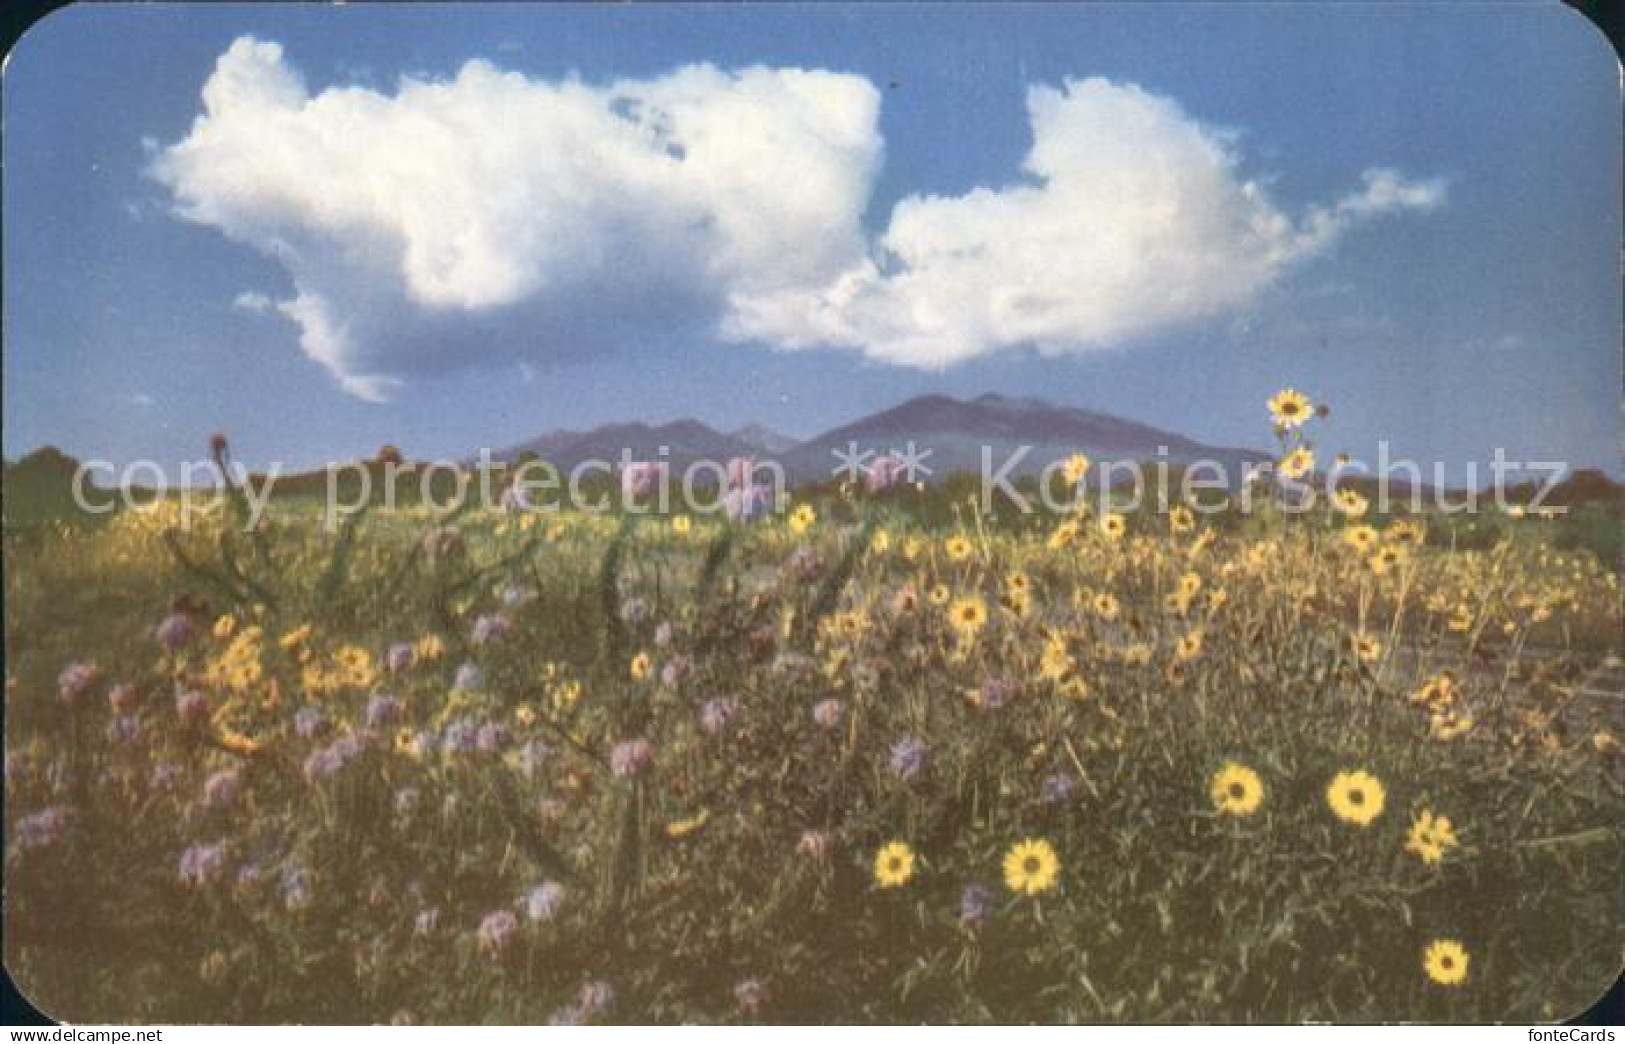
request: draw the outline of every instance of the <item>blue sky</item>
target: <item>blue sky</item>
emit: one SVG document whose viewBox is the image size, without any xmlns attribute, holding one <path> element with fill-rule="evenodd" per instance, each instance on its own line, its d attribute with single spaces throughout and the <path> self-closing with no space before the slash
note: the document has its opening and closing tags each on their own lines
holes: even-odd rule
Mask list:
<svg viewBox="0 0 1625 1044">
<path fill-rule="evenodd" d="M 245 461 L 299 467 L 399 443 L 411 456 L 449 456 L 606 420 L 696 417 L 726 429 L 754 421 L 804 436 L 921 393 L 1011 392 L 1107 410 L 1220 444 L 1266 445 L 1265 398 L 1291 384 L 1332 405 L 1325 443 L 1369 460 L 1384 437 L 1399 455 L 1460 466 L 1503 447 L 1510 457 L 1620 468 L 1620 101 L 1616 60 L 1597 30 L 1558 4 L 1381 6 L 518 7 L 106 6 L 65 8 L 29 31 L 5 67 L 5 453 L 11 459 L 43 443 L 114 461 L 198 459 L 210 431 L 226 430 Z M 671 156 L 712 174 L 679 192 L 643 177 L 669 162 L 657 155 L 588 154 L 563 177 L 565 131 L 478 125 L 499 93 L 546 129 L 570 82 L 607 113 L 679 98 Z M 742 133 L 707 147 L 697 128 L 722 105 L 750 103 L 769 149 L 735 155 Z M 239 38 L 242 70 L 208 135 L 196 134 L 203 87 Z M 426 158 L 410 128 L 437 100 L 468 136 Z M 351 336 L 328 344 L 276 301 L 319 303 Z M 263 83 L 296 69 L 306 93 L 283 110 Z M 854 271 L 865 290 L 856 303 L 810 311 Z M 1053 111 L 1040 168 L 1023 171 L 1043 111 Z M 1151 243 L 1134 207 L 1174 222 Z M 1034 305 L 994 286 L 1001 278 L 1034 284 Z M 459 75 L 476 58 L 517 77 Z M 516 179 L 530 195 L 512 211 L 499 198 Z M 717 76 L 679 81 L 675 69 L 715 65 Z M 406 99 L 401 77 L 444 88 Z M 336 141 L 299 151 L 342 119 Z M 785 69 L 828 70 L 811 87 Z M 1394 192 L 1362 178 L 1390 171 Z M 1259 215 L 1287 223 L 1262 235 Z"/>
</svg>

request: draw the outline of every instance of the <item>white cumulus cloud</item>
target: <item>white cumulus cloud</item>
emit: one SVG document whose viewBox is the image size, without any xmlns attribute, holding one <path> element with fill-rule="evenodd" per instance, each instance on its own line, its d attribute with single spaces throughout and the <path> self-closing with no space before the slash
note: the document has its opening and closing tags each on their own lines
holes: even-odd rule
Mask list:
<svg viewBox="0 0 1625 1044">
<path fill-rule="evenodd" d="M 1260 182 L 1243 179 L 1231 136 L 1200 125 L 1170 99 L 1098 78 L 1030 90 L 1026 101 L 1034 138 L 1021 184 L 952 197 L 909 197 L 897 205 L 875 251 L 822 287 L 736 298 L 727 328 L 734 335 L 793 347 L 848 346 L 889 362 L 932 368 L 1022 345 L 1056 355 L 1118 345 L 1177 324 L 1232 311 L 1250 303 L 1290 266 L 1327 250 L 1346 229 L 1365 219 L 1406 209 L 1429 209 L 1444 201 L 1442 182 L 1413 182 L 1390 170 L 1370 169 L 1359 192 L 1294 219 L 1272 203 Z"/>
<path fill-rule="evenodd" d="M 1232 139 L 1195 121 L 1170 99 L 1098 79 L 1030 89 L 1027 106 L 1034 139 L 1021 183 L 950 198 L 911 196 L 894 207 L 887 229 L 871 242 L 861 225 L 882 155 L 878 91 L 863 77 L 817 70 L 686 66 L 658 78 L 597 84 L 542 81 L 472 60 L 449 80 L 403 79 L 391 94 L 358 85 L 310 91 L 277 44 L 242 37 L 221 56 L 202 90 L 203 109 L 184 140 L 154 149 L 151 173 L 173 196 L 176 213 L 269 255 L 288 271 L 294 292 L 280 301 L 247 292 L 238 308 L 278 314 L 298 325 L 302 349 L 354 396 L 385 400 L 413 376 L 503 360 L 540 361 L 673 337 L 710 335 L 785 349 L 850 348 L 887 362 L 932 368 L 1014 347 L 1061 354 L 1129 341 L 1168 326 L 1243 308 L 1292 265 L 1327 250 L 1349 226 L 1386 213 L 1437 206 L 1444 187 L 1373 169 L 1352 196 L 1290 216 L 1242 174 Z"/>
</svg>

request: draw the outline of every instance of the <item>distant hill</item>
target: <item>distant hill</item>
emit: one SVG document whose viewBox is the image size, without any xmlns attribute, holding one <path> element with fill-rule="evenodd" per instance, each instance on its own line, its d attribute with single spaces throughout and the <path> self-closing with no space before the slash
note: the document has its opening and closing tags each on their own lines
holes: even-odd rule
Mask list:
<svg viewBox="0 0 1625 1044">
<path fill-rule="evenodd" d="M 764 447 L 739 436 L 722 433 L 696 420 L 684 419 L 665 424 L 651 425 L 636 422 L 609 424 L 586 431 L 561 430 L 545 434 L 494 453 L 494 459 L 509 463 L 530 452 L 566 472 L 588 459 L 616 464 L 628 450 L 633 460 L 669 461 L 675 471 L 701 460 L 722 463 L 733 457 L 763 456 Z"/>
<path fill-rule="evenodd" d="M 799 444 L 800 440 L 776 431 L 764 425 L 753 423 L 744 426 L 730 433 L 731 437 L 749 445 L 757 447 L 760 452 L 775 455 L 787 452 Z"/>
<path fill-rule="evenodd" d="M 1099 463 L 1166 460 L 1177 465 L 1200 459 L 1217 461 L 1235 481 L 1245 467 L 1269 459 L 1267 455 L 1253 450 L 1208 446 L 1185 436 L 1097 411 L 1056 405 L 1040 399 L 987 394 L 967 401 L 941 395 L 922 396 L 826 432 L 794 448 L 780 458 L 793 482 L 825 480 L 851 445 L 877 452 L 904 451 L 911 440 L 917 449 L 932 451 L 922 462 L 936 478 L 955 472 L 980 472 L 984 447 L 989 448 L 995 471 L 1024 447 L 1029 449 L 1007 474 L 1017 477 L 1037 474 L 1049 463 L 1081 451 Z"/>
</svg>

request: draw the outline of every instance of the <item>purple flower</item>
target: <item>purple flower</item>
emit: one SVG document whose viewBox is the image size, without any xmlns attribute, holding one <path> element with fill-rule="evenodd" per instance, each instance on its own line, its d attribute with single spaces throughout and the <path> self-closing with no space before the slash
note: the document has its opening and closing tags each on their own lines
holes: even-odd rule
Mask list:
<svg viewBox="0 0 1625 1044">
<path fill-rule="evenodd" d="M 868 468 L 865 475 L 865 490 L 872 494 L 881 492 L 905 478 L 908 472 L 907 465 L 901 457 L 889 452 L 874 461 Z"/>
<path fill-rule="evenodd" d="M 647 770 L 653 759 L 653 748 L 647 739 L 638 738 L 618 743 L 611 751 L 611 768 L 616 777 L 627 778 L 639 776 Z"/>
<path fill-rule="evenodd" d="M 136 686 L 127 682 L 116 684 L 110 691 L 108 697 L 110 708 L 115 713 L 128 713 L 135 710 L 139 702 L 139 691 Z"/>
<path fill-rule="evenodd" d="M 528 781 L 534 781 L 539 777 L 550 754 L 549 748 L 541 740 L 531 739 L 522 746 L 518 754 L 518 766 L 523 777 Z"/>
<path fill-rule="evenodd" d="M 250 894 L 257 893 L 264 884 L 264 872 L 258 863 L 249 862 L 240 867 L 236 875 L 236 886 L 239 891 Z"/>
<path fill-rule="evenodd" d="M 663 475 L 665 468 L 663 464 L 652 462 L 637 462 L 629 461 L 623 464 L 621 479 L 623 498 L 633 500 L 644 496 L 651 492 Z"/>
<path fill-rule="evenodd" d="M 613 1007 L 615 1000 L 615 991 L 609 983 L 600 980 L 586 983 L 582 989 L 578 1004 L 581 1010 L 589 1016 L 607 1013 Z"/>
<path fill-rule="evenodd" d="M 968 927 L 980 927 L 991 914 L 995 901 L 993 893 L 979 884 L 970 884 L 962 894 L 960 905 L 960 915 L 961 923 Z"/>
<path fill-rule="evenodd" d="M 658 647 L 665 647 L 671 644 L 674 632 L 673 627 L 670 621 L 662 621 L 655 629 L 653 637 L 654 644 Z"/>
<path fill-rule="evenodd" d="M 821 701 L 813 707 L 812 714 L 814 721 L 819 725 L 828 729 L 832 729 L 838 726 L 843 718 L 845 706 L 842 700 L 831 698 Z"/>
<path fill-rule="evenodd" d="M 731 489 L 723 496 L 723 508 L 727 517 L 736 522 L 749 522 L 762 517 L 769 513 L 772 503 L 772 490 L 764 485 L 752 483 L 744 486 Z"/>
<path fill-rule="evenodd" d="M 240 791 L 240 778 L 236 772 L 231 770 L 222 770 L 214 773 L 206 780 L 203 790 L 203 801 L 205 806 L 212 810 L 224 810 L 234 804 Z"/>
<path fill-rule="evenodd" d="M 1016 684 L 1008 678 L 1000 676 L 993 676 L 984 680 L 980 690 L 980 706 L 985 709 L 999 709 L 1006 705 L 1016 694 Z"/>
<path fill-rule="evenodd" d="M 565 890 L 562 885 L 552 881 L 546 881 L 530 890 L 525 899 L 525 909 L 530 920 L 534 922 L 551 922 L 557 915 L 565 898 Z"/>
<path fill-rule="evenodd" d="M 708 733 L 715 735 L 725 732 L 739 712 L 740 704 L 737 699 L 719 697 L 707 701 L 701 708 L 700 719 L 702 727 Z"/>
<path fill-rule="evenodd" d="M 399 721 L 404 711 L 402 703 L 392 695 L 380 693 L 370 697 L 365 713 L 366 726 L 377 729 Z"/>
<path fill-rule="evenodd" d="M 691 657 L 680 653 L 670 659 L 662 668 L 661 676 L 663 684 L 670 688 L 676 688 L 692 674 L 695 665 Z"/>
<path fill-rule="evenodd" d="M 495 955 L 505 948 L 519 928 L 517 917 L 509 910 L 498 910 L 488 914 L 482 921 L 477 932 L 479 947 Z"/>
<path fill-rule="evenodd" d="M 477 616 L 472 629 L 471 640 L 475 646 L 484 646 L 500 640 L 512 633 L 513 626 L 510 620 L 502 613 L 490 613 Z"/>
<path fill-rule="evenodd" d="M 326 730 L 327 718 L 320 708 L 306 706 L 297 711 L 294 716 L 294 726 L 297 736 L 307 740 L 315 738 Z"/>
<path fill-rule="evenodd" d="M 168 791 L 174 788 L 181 774 L 180 767 L 171 763 L 160 763 L 154 765 L 149 775 L 149 787 L 155 791 Z"/>
<path fill-rule="evenodd" d="M 925 769 L 928 761 L 929 749 L 926 743 L 918 737 L 910 736 L 898 741 L 891 748 L 890 765 L 893 772 L 897 777 L 906 781 L 911 781 L 919 777 Z"/>
<path fill-rule="evenodd" d="M 1076 778 L 1067 774 L 1057 774 L 1046 779 L 1043 784 L 1043 793 L 1045 800 L 1054 803 L 1063 803 L 1070 800 L 1075 794 L 1078 788 L 1078 782 Z"/>
<path fill-rule="evenodd" d="M 175 702 L 177 714 L 183 723 L 191 723 L 201 720 L 206 716 L 208 709 L 207 697 L 203 693 L 193 690 L 186 690 L 178 693 Z"/>
<path fill-rule="evenodd" d="M 763 980 L 754 976 L 742 980 L 734 986 L 733 995 L 741 1011 L 748 1014 L 757 1014 L 767 999 L 767 988 Z"/>
<path fill-rule="evenodd" d="M 310 872 L 301 867 L 291 866 L 285 868 L 281 876 L 280 887 L 284 908 L 292 912 L 300 911 L 309 907 L 314 898 Z"/>
<path fill-rule="evenodd" d="M 100 671 L 94 664 L 74 663 L 65 668 L 58 677 L 59 695 L 63 702 L 71 706 L 79 703 L 86 692 L 99 679 Z"/>
<path fill-rule="evenodd" d="M 453 686 L 454 690 L 472 692 L 480 690 L 484 683 L 483 673 L 477 665 L 472 663 L 464 663 L 458 668 L 454 677 Z"/>
<path fill-rule="evenodd" d="M 315 751 L 306 759 L 303 769 L 307 781 L 313 783 L 324 781 L 332 778 L 340 772 L 362 752 L 361 743 L 352 735 L 347 734 L 339 737 L 326 747 Z"/>
<path fill-rule="evenodd" d="M 159 642 L 171 653 L 175 652 L 190 643 L 196 636 L 196 626 L 189 613 L 181 612 L 174 612 L 165 617 L 157 626 L 154 633 Z"/>
<path fill-rule="evenodd" d="M 19 848 L 26 853 L 48 847 L 59 841 L 68 824 L 68 811 L 60 806 L 53 806 L 18 820 L 16 827 L 16 837 Z"/>
<path fill-rule="evenodd" d="M 501 599 L 504 605 L 510 608 L 517 608 L 531 601 L 535 596 L 534 590 L 522 584 L 510 582 L 504 586 L 500 594 Z"/>
<path fill-rule="evenodd" d="M 476 749 L 482 753 L 488 754 L 499 753 L 510 745 L 512 737 L 510 729 L 504 724 L 495 722 L 487 722 L 479 727 L 475 740 Z"/>
<path fill-rule="evenodd" d="M 390 645 L 386 651 L 384 661 L 387 670 L 398 673 L 407 669 L 415 662 L 415 649 L 411 643 L 397 642 Z"/>
<path fill-rule="evenodd" d="M 142 731 L 139 716 L 132 714 L 123 714 L 115 716 L 109 723 L 106 732 L 109 742 L 117 744 L 133 744 L 140 739 Z"/>
<path fill-rule="evenodd" d="M 195 842 L 187 847 L 180 858 L 178 871 L 181 882 L 188 887 L 200 887 L 216 880 L 223 874 L 227 860 L 227 847 L 223 840 L 210 843 Z"/>
<path fill-rule="evenodd" d="M 440 744 L 445 751 L 452 754 L 461 754 L 474 751 L 476 742 L 476 727 L 464 718 L 447 724 L 442 734 Z"/>
</svg>

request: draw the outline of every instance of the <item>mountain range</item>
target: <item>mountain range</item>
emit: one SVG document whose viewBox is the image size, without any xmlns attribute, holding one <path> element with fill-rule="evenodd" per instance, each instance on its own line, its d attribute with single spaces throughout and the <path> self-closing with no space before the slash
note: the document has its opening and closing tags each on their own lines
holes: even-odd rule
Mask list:
<svg viewBox="0 0 1625 1044">
<path fill-rule="evenodd" d="M 494 454 L 497 460 L 510 461 L 531 452 L 566 472 L 584 460 L 620 461 L 625 450 L 635 460 L 668 460 L 677 472 L 695 461 L 747 456 L 780 462 L 791 483 L 827 480 L 846 454 L 906 453 L 912 444 L 928 477 L 982 470 L 985 449 L 995 471 L 1010 462 L 1007 476 L 1035 475 L 1051 462 L 1081 451 L 1098 462 L 1214 460 L 1236 477 L 1245 466 L 1269 459 L 1257 450 L 1209 446 L 1182 435 L 1098 411 L 1058 405 L 1036 398 L 987 394 L 968 400 L 933 394 L 921 396 L 830 430 L 801 442 L 758 424 L 723 433 L 691 418 L 663 424 L 617 423 L 586 430 L 561 430 L 541 435 Z"/>
</svg>

